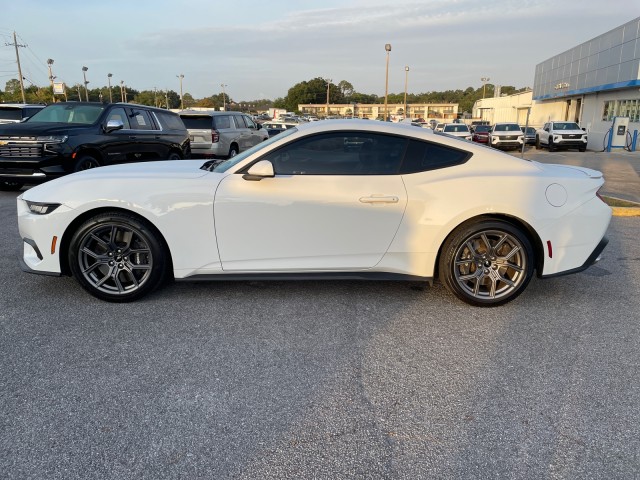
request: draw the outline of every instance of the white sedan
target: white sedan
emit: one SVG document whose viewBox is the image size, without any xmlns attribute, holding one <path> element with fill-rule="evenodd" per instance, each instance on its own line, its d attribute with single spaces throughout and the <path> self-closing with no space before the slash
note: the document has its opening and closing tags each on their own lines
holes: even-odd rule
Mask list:
<svg viewBox="0 0 640 480">
<path fill-rule="evenodd" d="M 472 305 L 493 306 L 511 301 L 523 291 L 533 276 L 549 277 L 581 271 L 597 261 L 607 242 L 605 235 L 612 211 L 596 194 L 605 181 L 600 172 L 585 168 L 542 164 L 517 158 L 485 147 L 409 125 L 357 120 L 303 123 L 222 163 L 184 160 L 102 167 L 67 176 L 24 191 L 18 198 L 18 222 L 23 245 L 22 269 L 46 275 L 73 275 L 88 292 L 103 300 L 121 302 L 139 299 L 168 280 L 283 279 L 368 279 L 429 281 L 439 278 L 453 294 Z"/>
</svg>

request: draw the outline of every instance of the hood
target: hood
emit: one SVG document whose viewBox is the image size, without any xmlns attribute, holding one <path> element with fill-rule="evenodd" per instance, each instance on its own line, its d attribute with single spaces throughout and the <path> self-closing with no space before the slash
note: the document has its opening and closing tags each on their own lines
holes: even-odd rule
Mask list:
<svg viewBox="0 0 640 480">
<path fill-rule="evenodd" d="M 27 121 L 22 123 L 6 124 L 0 125 L 0 136 L 8 135 L 13 136 L 31 136 L 54 135 L 73 135 L 77 132 L 83 132 L 93 127 L 92 125 L 84 125 L 64 123 L 51 123 L 31 122 Z"/>
<path fill-rule="evenodd" d="M 154 190 L 154 181 L 158 192 L 169 185 L 175 186 L 183 182 L 187 184 L 194 179 L 209 175 L 217 175 L 222 178 L 222 174 L 200 170 L 203 160 L 178 160 L 174 161 L 143 162 L 101 167 L 71 174 L 36 186 L 24 192 L 22 196 L 25 200 L 38 201 L 59 201 L 63 202 L 70 197 L 69 192 L 91 190 L 97 195 L 107 195 L 110 190 L 123 189 L 142 189 L 150 191 Z"/>
</svg>

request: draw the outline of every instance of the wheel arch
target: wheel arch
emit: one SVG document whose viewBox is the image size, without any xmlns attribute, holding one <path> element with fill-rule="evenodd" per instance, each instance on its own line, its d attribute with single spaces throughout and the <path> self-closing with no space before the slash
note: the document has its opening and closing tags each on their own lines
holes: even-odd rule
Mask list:
<svg viewBox="0 0 640 480">
<path fill-rule="evenodd" d="M 511 215 L 499 213 L 493 213 L 474 216 L 467 219 L 454 227 L 444 238 L 439 247 L 435 261 L 434 272 L 434 278 L 438 278 L 440 273 L 439 268 L 440 259 L 444 245 L 454 232 L 461 227 L 481 221 L 493 221 L 498 220 L 508 223 L 522 231 L 527 237 L 530 242 L 534 252 L 534 267 L 538 275 L 543 271 L 544 261 L 544 248 L 541 239 L 533 227 L 526 222 L 519 218 Z"/>
<path fill-rule="evenodd" d="M 100 150 L 92 147 L 80 146 L 72 155 L 72 161 L 70 165 L 71 172 L 73 172 L 73 167 L 79 158 L 84 155 L 88 155 L 93 157 L 99 162 L 101 166 L 106 166 L 105 160 Z"/>
<path fill-rule="evenodd" d="M 71 275 L 67 254 L 74 234 L 83 223 L 90 218 L 99 214 L 116 213 L 126 214 L 142 221 L 149 226 L 161 241 L 167 255 L 167 270 L 173 272 L 173 263 L 171 251 L 165 238 L 161 231 L 147 218 L 131 210 L 109 206 L 94 209 L 84 212 L 73 220 L 67 227 L 60 240 L 58 251 L 61 272 L 65 275 Z"/>
</svg>

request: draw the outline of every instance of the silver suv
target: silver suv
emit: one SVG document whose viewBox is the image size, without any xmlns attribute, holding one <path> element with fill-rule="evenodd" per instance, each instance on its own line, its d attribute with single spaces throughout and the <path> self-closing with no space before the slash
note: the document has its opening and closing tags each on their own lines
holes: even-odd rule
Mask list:
<svg viewBox="0 0 640 480">
<path fill-rule="evenodd" d="M 191 152 L 192 158 L 210 158 L 231 157 L 269 138 L 268 132 L 259 124 L 253 121 L 249 116 L 239 112 L 206 111 L 194 110 L 183 110 L 179 114 L 189 133 L 191 144 Z"/>
</svg>

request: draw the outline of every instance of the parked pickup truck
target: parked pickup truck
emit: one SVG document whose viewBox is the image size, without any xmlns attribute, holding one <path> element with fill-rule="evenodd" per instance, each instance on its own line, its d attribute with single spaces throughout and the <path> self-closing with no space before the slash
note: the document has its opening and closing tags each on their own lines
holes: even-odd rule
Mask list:
<svg viewBox="0 0 640 480">
<path fill-rule="evenodd" d="M 536 139 L 535 143 L 536 149 L 540 149 L 545 146 L 551 151 L 558 149 L 577 149 L 582 152 L 586 151 L 587 141 L 587 134 L 576 122 L 558 121 L 552 121 L 544 124 L 543 128 L 536 131 Z"/>
</svg>

